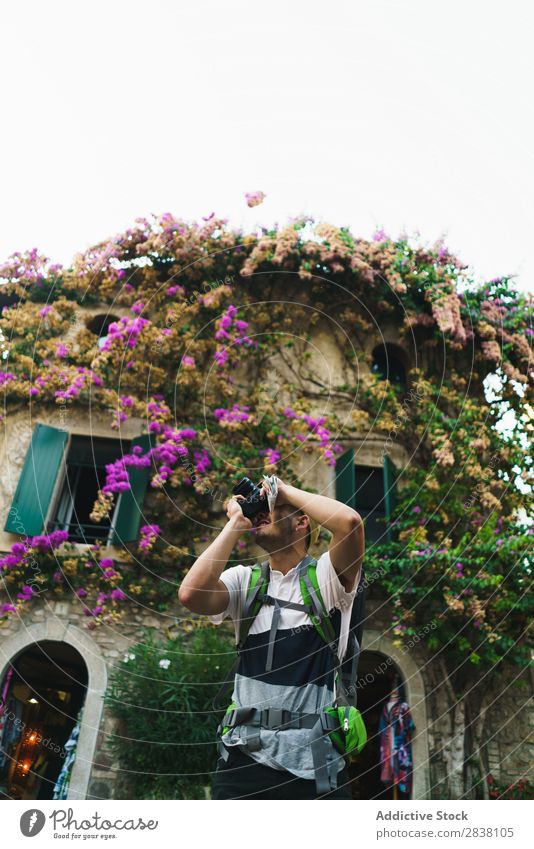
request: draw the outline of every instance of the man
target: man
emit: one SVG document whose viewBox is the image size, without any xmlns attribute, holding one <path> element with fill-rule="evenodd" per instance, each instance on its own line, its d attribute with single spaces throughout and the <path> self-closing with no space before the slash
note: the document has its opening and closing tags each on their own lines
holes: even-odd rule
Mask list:
<svg viewBox="0 0 534 849">
<path fill-rule="evenodd" d="M 329 497 L 305 492 L 278 479 L 278 495 L 273 511 L 260 513 L 252 521 L 245 516 L 239 503 L 243 496 L 234 496 L 227 504 L 228 521 L 217 537 L 197 559 L 181 584 L 178 599 L 191 611 L 208 616 L 214 624 L 219 624 L 227 617 L 239 622 L 252 567 L 239 565 L 223 571 L 234 546 L 244 533 L 254 533 L 256 543 L 269 554 L 269 595 L 302 606 L 298 569 L 308 550 L 313 528 L 321 525 L 332 534 L 331 546 L 317 559 L 317 580 L 321 594 L 334 626 L 340 655 L 345 654 L 352 605 L 356 592 L 364 551 L 364 532 L 362 519 L 355 510 Z M 331 705 L 335 697 L 333 653 L 317 633 L 307 612 L 283 606 L 280 610 L 271 665 L 265 666 L 274 608 L 272 604 L 263 604 L 249 631 L 234 682 L 233 702 L 237 707 L 274 708 L 314 714 Z M 219 758 L 213 782 L 212 799 L 258 798 L 270 799 L 351 798 L 346 765 L 327 736 L 325 743 L 337 774 L 337 789 L 321 794 L 316 792 L 315 773 L 308 728 L 260 728 L 260 747 L 250 745 L 247 726 L 237 724 L 222 735 L 224 757 Z"/>
</svg>

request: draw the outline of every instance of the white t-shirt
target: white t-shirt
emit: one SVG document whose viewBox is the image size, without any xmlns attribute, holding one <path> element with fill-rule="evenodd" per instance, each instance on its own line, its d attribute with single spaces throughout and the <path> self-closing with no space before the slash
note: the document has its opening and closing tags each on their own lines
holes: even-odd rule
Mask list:
<svg viewBox="0 0 534 849">
<path fill-rule="evenodd" d="M 352 604 L 356 594 L 360 573 L 358 573 L 352 590 L 347 593 L 332 564 L 328 549 L 317 560 L 317 580 L 327 611 L 335 608 L 341 611 L 340 651 L 344 656 L 346 649 Z M 252 568 L 241 564 L 223 571 L 220 578 L 226 586 L 230 596 L 228 606 L 224 612 L 207 617 L 216 626 L 229 617 L 235 622 L 235 630 L 237 639 L 238 626 L 236 621 L 239 617 L 242 603 L 245 599 Z M 302 603 L 298 575 L 297 564 L 285 574 L 277 570 L 271 570 L 269 594 L 288 601 Z M 282 607 L 279 629 L 296 628 L 311 621 L 305 612 Z M 257 634 L 270 630 L 274 609 L 273 605 L 264 605 L 260 610 L 250 629 L 249 634 Z"/>
</svg>

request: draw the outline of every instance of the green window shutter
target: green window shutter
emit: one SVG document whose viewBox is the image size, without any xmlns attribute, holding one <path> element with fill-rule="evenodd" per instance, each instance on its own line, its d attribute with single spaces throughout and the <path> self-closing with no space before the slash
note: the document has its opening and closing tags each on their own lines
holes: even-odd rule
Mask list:
<svg viewBox="0 0 534 849">
<path fill-rule="evenodd" d="M 396 468 L 389 456 L 385 455 L 383 469 L 384 493 L 384 509 L 386 521 L 388 523 L 387 534 L 388 541 L 390 541 L 396 536 L 390 524 L 395 506 L 396 494 L 396 482 L 398 473 Z"/>
<path fill-rule="evenodd" d="M 336 499 L 341 502 L 355 509 L 356 475 L 355 464 L 354 449 L 350 448 L 337 459 L 335 467 L 336 479 Z"/>
<path fill-rule="evenodd" d="M 6 531 L 31 536 L 40 534 L 43 530 L 49 506 L 68 437 L 68 432 L 43 424 L 37 424 L 35 428 L 4 529 Z"/>
<path fill-rule="evenodd" d="M 151 467 L 131 467 L 127 467 L 131 489 L 121 493 L 116 520 L 112 544 L 117 545 L 128 542 L 132 542 L 137 539 L 141 520 L 144 497 L 152 472 Z M 143 456 L 152 446 L 152 436 L 148 434 L 133 439 L 128 453 L 137 445 L 141 447 Z"/>
</svg>

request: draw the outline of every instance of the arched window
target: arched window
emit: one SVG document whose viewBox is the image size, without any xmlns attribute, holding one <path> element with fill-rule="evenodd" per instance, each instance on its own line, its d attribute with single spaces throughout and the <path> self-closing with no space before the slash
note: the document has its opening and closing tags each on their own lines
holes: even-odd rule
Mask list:
<svg viewBox="0 0 534 849">
<path fill-rule="evenodd" d="M 110 324 L 114 322 L 118 321 L 118 317 L 110 314 L 100 314 L 89 319 L 86 325 L 87 329 L 98 337 L 98 347 L 102 347 L 107 337 Z"/>
<path fill-rule="evenodd" d="M 392 384 L 401 385 L 406 385 L 406 369 L 404 363 L 404 357 L 403 353 L 399 347 L 393 344 L 386 343 L 378 345 L 374 348 L 372 356 L 372 364 L 371 368 L 372 372 L 382 379 L 388 379 Z"/>
</svg>

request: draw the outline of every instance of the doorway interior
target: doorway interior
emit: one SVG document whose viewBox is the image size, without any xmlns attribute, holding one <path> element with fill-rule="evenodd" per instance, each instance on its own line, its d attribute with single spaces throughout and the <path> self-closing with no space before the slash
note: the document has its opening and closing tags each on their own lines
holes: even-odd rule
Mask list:
<svg viewBox="0 0 534 849">
<path fill-rule="evenodd" d="M 66 762 L 67 752 L 65 745 L 78 721 L 79 714 L 84 704 L 88 681 L 88 671 L 82 656 L 72 645 L 59 641 L 46 640 L 32 644 L 17 655 L 11 662 L 0 685 L 0 799 L 53 799 L 55 784 Z"/>
<path fill-rule="evenodd" d="M 363 651 L 360 657 L 358 675 L 358 707 L 364 720 L 367 732 L 367 742 L 362 751 L 349 768 L 352 792 L 355 799 L 394 799 L 394 786 L 383 783 L 380 778 L 381 773 L 379 723 L 383 707 L 388 700 L 396 679 L 400 681 L 401 699 L 405 699 L 405 688 L 402 674 L 391 658 L 381 653 L 372 651 Z M 411 798 L 400 793 L 396 790 L 396 798 Z"/>
</svg>

